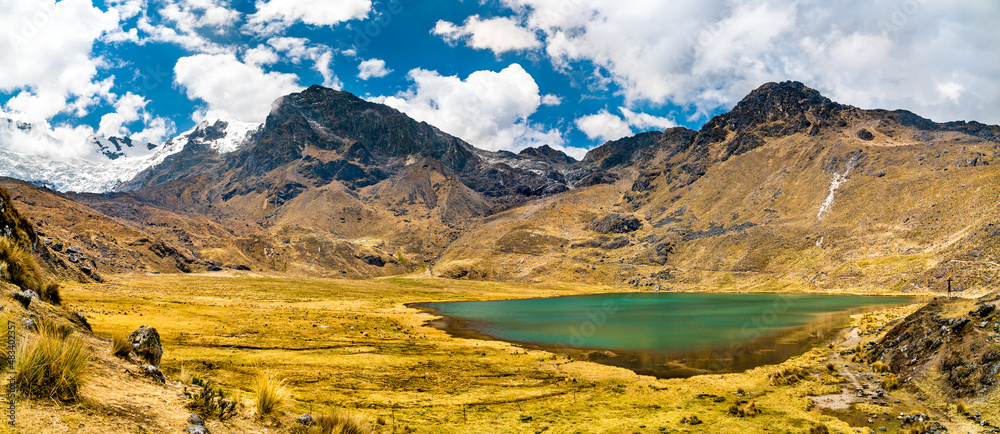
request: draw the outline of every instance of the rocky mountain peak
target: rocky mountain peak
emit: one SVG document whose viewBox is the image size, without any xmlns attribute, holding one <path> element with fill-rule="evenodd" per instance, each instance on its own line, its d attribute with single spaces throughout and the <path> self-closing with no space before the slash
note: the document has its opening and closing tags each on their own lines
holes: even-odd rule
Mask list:
<svg viewBox="0 0 1000 434">
<path fill-rule="evenodd" d="M 519 156 L 534 160 L 542 161 L 554 164 L 571 164 L 577 161 L 565 153 L 559 150 L 554 149 L 547 145 L 543 145 L 536 148 L 529 147 L 522 150 L 518 153 Z"/>
<path fill-rule="evenodd" d="M 732 111 L 724 115 L 726 127 L 735 132 L 739 132 L 757 127 L 766 127 L 769 123 L 780 122 L 786 124 L 772 131 L 762 131 L 769 136 L 783 135 L 801 131 L 813 126 L 814 122 L 810 121 L 810 117 L 822 122 L 833 120 L 841 106 L 820 94 L 817 90 L 807 87 L 799 82 L 788 81 L 779 83 L 767 83 L 754 90 L 739 102 Z"/>
</svg>

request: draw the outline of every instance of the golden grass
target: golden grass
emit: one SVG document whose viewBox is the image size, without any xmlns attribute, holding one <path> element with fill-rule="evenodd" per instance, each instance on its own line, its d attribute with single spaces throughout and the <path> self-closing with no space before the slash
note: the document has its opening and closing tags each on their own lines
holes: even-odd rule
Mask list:
<svg viewBox="0 0 1000 434">
<path fill-rule="evenodd" d="M 17 349 L 13 374 L 18 392 L 27 397 L 39 399 L 57 399 L 63 401 L 76 401 L 80 396 L 80 389 L 90 369 L 89 363 L 90 355 L 81 340 L 60 332 L 49 326 L 41 326 L 37 336 L 22 343 Z"/>
<path fill-rule="evenodd" d="M 307 433 L 312 434 L 368 434 L 373 432 L 371 427 L 360 413 L 352 413 L 341 410 L 331 414 L 318 416 L 314 426 L 310 427 Z"/>
<path fill-rule="evenodd" d="M 157 327 L 165 349 L 161 366 L 165 372 L 190 372 L 227 389 L 253 399 L 253 382 L 262 367 L 286 380 L 284 387 L 290 393 L 280 414 L 331 414 L 343 410 L 364 409 L 366 422 L 385 420 L 372 428 L 380 432 L 401 431 L 406 427 L 443 433 L 498 432 L 574 432 L 584 426 L 587 432 L 629 432 L 642 424 L 647 432 L 704 429 L 711 432 L 725 426 L 734 432 L 759 432 L 766 427 L 776 432 L 802 432 L 821 422 L 836 432 L 850 432 L 848 424 L 807 409 L 809 391 L 824 389 L 810 372 L 823 372 L 833 350 L 824 345 L 777 366 L 765 366 L 745 372 L 667 380 L 641 376 L 624 369 L 580 361 L 502 342 L 457 338 L 424 324 L 434 317 L 404 305 L 409 302 L 474 300 L 553 296 L 621 291 L 617 288 L 578 285 L 526 284 L 397 278 L 362 281 L 326 279 L 195 275 L 113 276 L 107 284 L 68 285 L 63 289 L 64 305 L 92 317 L 96 334 L 105 335 L 146 325 Z M 729 397 L 739 388 L 753 392 L 754 407 L 765 411 L 754 417 L 733 417 L 726 412 L 733 399 L 715 400 L 701 396 Z M 804 372 L 795 384 L 771 385 L 772 372 L 787 371 L 778 378 Z M 678 422 L 695 414 L 702 425 L 686 428 Z M 866 316 L 866 324 L 882 321 L 880 316 Z"/>
<path fill-rule="evenodd" d="M 42 284 L 42 279 L 40 270 L 33 257 L 25 248 L 9 237 L 0 236 L 0 278 L 9 282 L 23 289 L 41 292 Z"/>
<path fill-rule="evenodd" d="M 62 300 L 60 292 L 61 285 L 57 283 L 53 282 L 44 286 L 41 291 L 40 296 L 42 299 L 54 305 L 60 305 Z"/>
<path fill-rule="evenodd" d="M 127 359 L 129 354 L 134 348 L 128 339 L 128 334 L 124 332 L 112 332 L 112 340 L 111 353 L 116 357 L 123 359 Z"/>
<path fill-rule="evenodd" d="M 895 374 L 888 374 L 881 380 L 880 384 L 883 389 L 888 390 L 892 390 L 898 388 L 898 380 Z"/>
<path fill-rule="evenodd" d="M 272 413 L 280 408 L 284 403 L 288 395 L 284 388 L 285 380 L 278 377 L 277 373 L 269 372 L 261 372 L 255 377 L 251 386 L 251 390 L 255 395 L 254 403 L 257 417 L 262 418 Z"/>
<path fill-rule="evenodd" d="M 873 372 L 881 374 L 890 372 L 890 367 L 886 364 L 880 361 L 875 361 L 872 365 L 872 370 Z"/>
</svg>

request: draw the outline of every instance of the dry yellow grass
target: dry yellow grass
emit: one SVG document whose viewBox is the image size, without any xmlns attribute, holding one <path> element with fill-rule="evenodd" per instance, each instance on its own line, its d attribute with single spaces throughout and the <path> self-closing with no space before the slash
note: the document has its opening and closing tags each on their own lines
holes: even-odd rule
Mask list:
<svg viewBox="0 0 1000 434">
<path fill-rule="evenodd" d="M 489 282 L 460 282 L 438 279 L 383 279 L 364 281 L 218 275 L 118 276 L 105 285 L 73 285 L 64 289 L 67 307 L 84 311 L 99 335 L 146 325 L 156 326 L 165 345 L 162 366 L 168 377 L 177 378 L 181 372 L 205 379 L 243 396 L 252 396 L 254 379 L 262 368 L 286 378 L 287 399 L 284 414 L 331 414 L 344 408 L 355 413 L 375 432 L 398 432 L 406 426 L 420 432 L 574 432 L 657 432 L 661 430 L 695 429 L 753 432 L 765 427 L 789 431 L 806 430 L 821 422 L 836 432 L 847 432 L 848 425 L 833 417 L 806 410 L 810 393 L 833 387 L 811 374 L 825 371 L 833 350 L 824 345 L 777 366 L 764 366 L 742 373 L 659 380 L 619 368 L 578 361 L 501 342 L 459 339 L 424 324 L 431 316 L 405 306 L 409 302 L 511 298 L 620 291 L 616 288 L 572 285 L 520 285 Z M 732 417 L 727 411 L 738 388 L 753 394 L 755 417 Z M 801 369 L 811 371 L 810 375 L 791 385 L 771 385 L 771 377 Z M 236 427 L 256 419 L 249 415 L 225 422 Z M 681 418 L 697 415 L 701 425 L 680 424 Z M 873 315 L 864 318 L 874 325 L 883 317 Z M 726 398 L 720 403 L 710 396 Z"/>
<path fill-rule="evenodd" d="M 271 414 L 280 408 L 284 403 L 287 397 L 287 393 L 285 390 L 285 380 L 280 378 L 276 373 L 270 372 L 261 372 L 256 376 L 251 384 L 251 391 L 255 394 L 254 403 L 257 417 L 262 418 Z"/>
</svg>

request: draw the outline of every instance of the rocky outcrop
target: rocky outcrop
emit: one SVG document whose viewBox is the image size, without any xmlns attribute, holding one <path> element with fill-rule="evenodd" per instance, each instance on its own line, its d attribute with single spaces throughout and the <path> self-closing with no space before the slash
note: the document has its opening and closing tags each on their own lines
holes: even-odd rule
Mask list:
<svg viewBox="0 0 1000 434">
<path fill-rule="evenodd" d="M 1000 296 L 995 295 L 976 300 L 970 311 L 963 315 L 947 314 L 968 301 L 960 299 L 938 298 L 903 320 L 870 348 L 873 359 L 887 364 L 903 383 L 908 382 L 930 369 L 943 373 L 940 380 L 946 392 L 955 398 L 965 398 L 975 396 L 986 396 L 996 385 L 1000 371 L 1000 315 L 996 311 Z"/>
<path fill-rule="evenodd" d="M 141 360 L 155 367 L 159 366 L 163 351 L 159 335 L 156 329 L 148 326 L 141 326 L 127 337 L 127 341 L 132 345 L 134 354 Z"/>
<path fill-rule="evenodd" d="M 642 227 L 642 222 L 634 216 L 623 216 L 616 214 L 609 214 L 591 224 L 590 229 L 596 232 L 604 234 L 613 233 L 623 234 L 636 231 Z"/>
</svg>

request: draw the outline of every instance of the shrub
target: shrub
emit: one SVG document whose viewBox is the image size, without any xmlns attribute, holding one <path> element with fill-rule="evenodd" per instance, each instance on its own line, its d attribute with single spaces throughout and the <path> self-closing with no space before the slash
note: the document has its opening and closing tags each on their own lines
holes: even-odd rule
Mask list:
<svg viewBox="0 0 1000 434">
<path fill-rule="evenodd" d="M 112 354 L 116 357 L 127 360 L 129 355 L 134 348 L 128 339 L 128 335 L 123 332 L 115 332 L 112 336 Z"/>
<path fill-rule="evenodd" d="M 221 387 L 215 388 L 209 383 L 198 381 L 203 385 L 200 392 L 188 393 L 185 387 L 184 392 L 189 398 L 186 407 L 208 417 L 216 418 L 221 421 L 227 420 L 237 414 L 237 403 Z"/>
<path fill-rule="evenodd" d="M 89 370 L 89 355 L 81 340 L 69 337 L 69 333 L 63 328 L 58 328 L 48 321 L 41 321 L 38 335 L 35 339 L 24 342 L 17 348 L 14 369 L 14 379 L 17 391 L 28 397 L 42 399 L 55 399 L 63 401 L 74 401 L 79 398 L 80 388 Z"/>
<path fill-rule="evenodd" d="M 776 386 L 787 385 L 791 385 L 796 383 L 807 377 L 810 374 L 803 368 L 787 368 L 770 374 L 770 380 L 771 384 Z"/>
<path fill-rule="evenodd" d="M 873 372 L 878 373 L 889 373 L 891 369 L 890 369 L 889 365 L 886 364 L 880 361 L 875 361 L 872 365 Z"/>
<path fill-rule="evenodd" d="M 963 402 L 958 402 L 956 406 L 956 412 L 961 415 L 965 415 L 968 414 L 968 409 L 965 403 Z"/>
<path fill-rule="evenodd" d="M 743 407 L 740 406 L 741 403 L 738 401 L 731 405 L 728 410 L 729 414 L 740 417 L 752 417 L 760 414 L 760 411 L 756 408 L 755 403 L 751 402 Z"/>
<path fill-rule="evenodd" d="M 42 290 L 40 296 L 42 299 L 54 305 L 58 305 L 62 303 L 60 291 L 61 287 L 58 283 L 53 282 L 46 285 Z"/>
<path fill-rule="evenodd" d="M 329 415 L 318 415 L 316 422 L 307 432 L 311 434 L 371 434 L 373 430 L 360 414 L 354 414 L 343 411 L 339 411 Z"/>
<path fill-rule="evenodd" d="M 278 378 L 276 374 L 270 373 L 260 373 L 254 380 L 251 386 L 256 395 L 255 404 L 258 418 L 271 413 L 281 406 L 287 395 L 284 386 L 285 381 Z"/>
<path fill-rule="evenodd" d="M 881 381 L 881 387 L 886 390 L 890 390 L 898 388 L 898 382 L 897 377 L 893 374 L 887 374 Z"/>
<path fill-rule="evenodd" d="M 829 434 L 829 428 L 824 424 L 820 424 L 813 426 L 814 427 L 810 430 L 810 434 Z"/>
<path fill-rule="evenodd" d="M 0 236 L 0 278 L 9 282 L 25 290 L 32 290 L 36 292 L 41 292 L 41 273 L 31 254 L 23 247 L 15 241 L 9 237 Z"/>
<path fill-rule="evenodd" d="M 915 422 L 910 424 L 900 431 L 900 434 L 923 434 L 930 431 L 929 426 L 923 422 Z"/>
<path fill-rule="evenodd" d="M 698 425 L 702 423 L 702 421 L 695 415 L 694 415 L 687 417 L 689 416 L 683 417 L 680 421 L 680 423 L 686 425 Z"/>
</svg>

